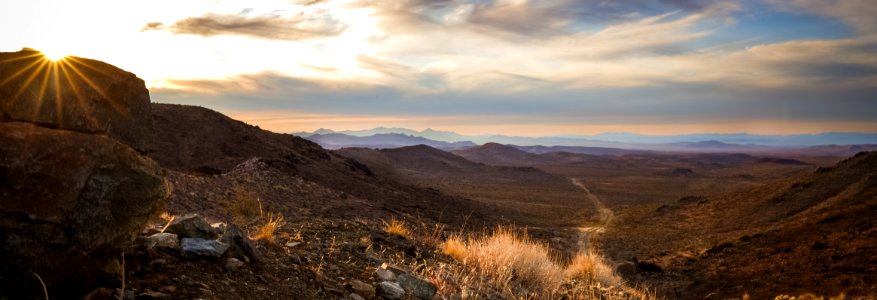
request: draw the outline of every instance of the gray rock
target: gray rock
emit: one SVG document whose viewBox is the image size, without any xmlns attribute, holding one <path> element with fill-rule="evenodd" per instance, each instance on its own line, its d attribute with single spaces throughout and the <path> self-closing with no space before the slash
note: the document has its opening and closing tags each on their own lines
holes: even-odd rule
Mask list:
<svg viewBox="0 0 877 300">
<path fill-rule="evenodd" d="M 215 240 L 207 240 L 199 238 L 183 238 L 181 244 L 181 255 L 185 258 L 212 257 L 216 258 L 220 257 L 225 253 L 229 246 L 228 245 Z"/>
<path fill-rule="evenodd" d="M 142 238 L 142 242 L 144 246 L 145 245 L 147 249 L 162 248 L 166 249 L 179 250 L 180 248 L 180 243 L 179 239 L 177 235 L 172 233 L 157 233 L 150 236 Z"/>
<path fill-rule="evenodd" d="M 375 272 L 375 275 L 379 280 L 384 281 L 396 281 L 396 277 L 400 274 L 406 273 L 400 268 L 394 267 L 385 263 L 378 267 Z"/>
<path fill-rule="evenodd" d="M 355 293 L 351 293 L 348 297 L 348 299 L 353 300 L 366 300 L 365 298 Z"/>
<path fill-rule="evenodd" d="M 373 299 L 376 295 L 376 291 L 375 287 L 371 285 L 358 280 L 352 280 L 348 283 L 348 287 L 356 294 L 365 298 L 369 299 Z"/>
<path fill-rule="evenodd" d="M 432 299 L 437 291 L 437 287 L 433 283 L 418 277 L 408 274 L 401 274 L 397 276 L 398 283 L 403 289 L 412 294 L 416 297 L 420 299 Z"/>
<path fill-rule="evenodd" d="M 395 281 L 396 277 L 394 273 L 393 272 L 386 269 L 380 269 L 380 268 L 375 271 L 375 275 L 379 280 L 384 281 Z"/>
<path fill-rule="evenodd" d="M 253 242 L 242 232 L 238 226 L 232 224 L 228 226 L 220 240 L 221 241 L 229 246 L 228 255 L 232 257 L 249 260 L 257 262 L 261 257 Z"/>
<path fill-rule="evenodd" d="M 17 52 L 0 53 L 0 99 L 0 122 L 17 121 L 39 124 L 44 127 L 88 133 L 104 134 L 141 152 L 145 152 L 153 136 L 152 113 L 149 95 L 143 80 L 130 73 L 100 61 L 82 58 L 67 58 L 67 63 L 58 65 L 57 70 L 50 65 L 45 68 L 35 67 L 46 60 L 38 51 L 28 49 Z M 39 75 L 48 71 L 50 76 Z M 69 81 L 63 72 L 70 74 Z M 51 76 L 54 72 L 58 77 Z"/>
<path fill-rule="evenodd" d="M 190 238 L 213 239 L 217 238 L 218 236 L 211 225 L 202 217 L 197 214 L 189 214 L 175 218 L 173 222 L 168 226 L 165 232 L 177 234 L 181 238 Z"/>
<path fill-rule="evenodd" d="M 405 291 L 398 283 L 386 281 L 378 283 L 377 290 L 379 295 L 388 300 L 392 300 L 401 299 L 405 292 Z"/>
<path fill-rule="evenodd" d="M 236 271 L 242 267 L 244 266 L 244 262 L 235 258 L 228 258 L 226 261 L 225 268 L 230 271 Z"/>
</svg>

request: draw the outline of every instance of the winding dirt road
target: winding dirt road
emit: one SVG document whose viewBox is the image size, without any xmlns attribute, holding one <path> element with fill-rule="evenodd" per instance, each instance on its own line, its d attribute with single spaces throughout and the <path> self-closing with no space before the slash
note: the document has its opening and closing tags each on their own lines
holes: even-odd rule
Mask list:
<svg viewBox="0 0 877 300">
<path fill-rule="evenodd" d="M 614 217 L 614 213 L 599 200 L 599 198 L 592 194 L 587 187 L 575 178 L 570 178 L 571 183 L 583 190 L 590 201 L 592 201 L 597 211 L 597 225 L 592 226 L 578 227 L 580 234 L 577 244 L 580 252 L 588 252 L 592 239 L 598 234 L 604 232 L 607 225 L 611 222 Z"/>
</svg>

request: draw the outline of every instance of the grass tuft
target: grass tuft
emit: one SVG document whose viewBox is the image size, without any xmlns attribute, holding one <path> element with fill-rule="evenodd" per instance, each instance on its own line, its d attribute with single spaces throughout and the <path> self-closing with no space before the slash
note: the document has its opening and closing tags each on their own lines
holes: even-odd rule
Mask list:
<svg viewBox="0 0 877 300">
<path fill-rule="evenodd" d="M 275 241 L 275 234 L 278 230 L 284 223 L 283 215 L 275 215 L 268 212 L 267 218 L 264 223 L 258 226 L 256 230 L 256 235 L 252 237 L 252 239 L 265 241 L 271 243 Z"/>
<path fill-rule="evenodd" d="M 390 222 L 385 222 L 385 226 L 384 229 L 387 233 L 399 236 L 408 239 L 412 237 L 411 232 L 405 224 L 401 221 L 397 219 L 393 218 Z"/>
<path fill-rule="evenodd" d="M 584 280 L 585 282 L 598 283 L 602 286 L 621 286 L 623 282 L 621 278 L 615 273 L 613 269 L 605 260 L 602 256 L 592 252 L 577 254 L 566 268 L 564 272 L 565 278 Z"/>
</svg>

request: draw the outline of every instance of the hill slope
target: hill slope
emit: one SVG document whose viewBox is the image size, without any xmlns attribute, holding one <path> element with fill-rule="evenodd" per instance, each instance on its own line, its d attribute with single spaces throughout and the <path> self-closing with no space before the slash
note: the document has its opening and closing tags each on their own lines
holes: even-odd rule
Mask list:
<svg viewBox="0 0 877 300">
<path fill-rule="evenodd" d="M 877 220 L 873 217 L 877 211 L 877 152 L 861 153 L 830 168 L 822 168 L 779 182 L 748 190 L 696 198 L 683 198 L 677 203 L 626 217 L 637 221 L 623 223 L 609 230 L 602 241 L 606 251 L 622 258 L 637 256 L 659 262 L 675 274 L 686 274 L 675 283 L 662 288 L 672 296 L 674 289 L 685 297 L 693 298 L 711 293 L 720 297 L 732 297 L 747 292 L 754 298 L 772 297 L 781 292 L 796 294 L 811 292 L 824 295 L 875 293 L 874 284 L 877 280 Z M 662 281 L 667 277 L 639 275 L 631 279 Z M 871 290 L 844 289 L 845 286 L 872 287 Z"/>
<path fill-rule="evenodd" d="M 270 132 L 227 117 L 217 112 L 200 107 L 166 104 L 153 104 L 153 119 L 155 130 L 155 141 L 147 154 L 165 168 L 173 170 L 171 178 L 176 188 L 170 204 L 180 207 L 196 205 L 198 210 L 216 210 L 231 197 L 233 185 L 240 185 L 266 199 L 267 204 L 294 211 L 307 207 L 323 207 L 322 213 L 356 212 L 366 215 L 391 211 L 437 218 L 437 211 L 446 210 L 450 213 L 471 214 L 488 218 L 481 213 L 488 209 L 474 202 L 401 183 L 382 176 L 376 176 L 364 165 L 354 160 L 326 151 L 317 144 L 295 136 Z M 245 172 L 233 172 L 242 168 L 250 168 Z M 301 187 L 283 189 L 284 186 Z"/>
<path fill-rule="evenodd" d="M 338 154 L 356 159 L 366 165 L 377 174 L 386 176 L 404 182 L 439 190 L 446 193 L 472 199 L 494 207 L 494 216 L 501 216 L 510 221 L 539 226 L 549 226 L 579 224 L 591 218 L 595 210 L 591 203 L 583 200 L 584 194 L 566 178 L 548 173 L 533 167 L 492 166 L 470 161 L 460 156 L 424 145 L 378 150 L 360 148 L 348 148 L 336 150 Z"/>
</svg>

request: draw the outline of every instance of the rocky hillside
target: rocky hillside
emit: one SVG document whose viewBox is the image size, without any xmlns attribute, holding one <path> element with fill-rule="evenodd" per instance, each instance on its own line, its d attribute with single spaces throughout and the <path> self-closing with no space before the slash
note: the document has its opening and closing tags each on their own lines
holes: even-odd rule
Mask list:
<svg viewBox="0 0 877 300">
<path fill-rule="evenodd" d="M 823 295 L 852 294 L 873 294 L 877 262 L 874 251 L 877 247 L 877 221 L 874 217 L 877 206 L 877 152 L 864 152 L 828 168 L 819 168 L 809 173 L 758 188 L 707 197 L 687 197 L 672 205 L 664 205 L 650 212 L 644 212 L 637 222 L 626 222 L 604 234 L 603 246 L 615 256 L 638 256 L 661 262 L 662 266 L 677 276 L 676 283 L 662 288 L 672 295 L 684 298 L 710 294 L 724 297 L 739 296 L 745 291 L 755 298 L 773 297 L 779 289 L 793 294 L 809 292 Z M 650 281 L 648 274 L 632 278 Z M 860 287 L 851 290 L 843 287 Z"/>
<path fill-rule="evenodd" d="M 268 206 L 295 213 L 303 209 L 324 216 L 340 213 L 369 216 L 401 213 L 435 219 L 442 210 L 446 215 L 474 215 L 488 217 L 482 214 L 488 209 L 472 201 L 401 183 L 385 176 L 374 174 L 369 168 L 355 160 L 325 150 L 315 143 L 292 135 L 273 133 L 227 117 L 217 112 L 200 107 L 166 104 L 153 104 L 153 117 L 155 142 L 147 154 L 164 167 L 172 170 L 170 177 L 176 188 L 171 200 L 171 209 L 194 209 L 224 214 L 222 205 L 229 200 L 236 184 L 263 198 Z M 449 219 L 444 221 L 455 223 L 463 220 Z"/>
</svg>

